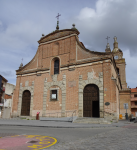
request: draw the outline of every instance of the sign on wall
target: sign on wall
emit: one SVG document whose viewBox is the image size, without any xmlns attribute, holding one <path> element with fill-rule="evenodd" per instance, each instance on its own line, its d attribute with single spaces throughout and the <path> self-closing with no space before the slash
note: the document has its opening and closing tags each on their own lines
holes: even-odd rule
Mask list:
<svg viewBox="0 0 137 150">
<path fill-rule="evenodd" d="M 128 103 L 124 103 L 124 109 L 128 109 Z"/>
</svg>

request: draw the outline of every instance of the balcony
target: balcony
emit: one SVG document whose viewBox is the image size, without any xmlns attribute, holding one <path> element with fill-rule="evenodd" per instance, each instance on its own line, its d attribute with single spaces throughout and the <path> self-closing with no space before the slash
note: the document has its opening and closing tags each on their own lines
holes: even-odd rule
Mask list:
<svg viewBox="0 0 137 150">
<path fill-rule="evenodd" d="M 133 105 L 133 106 L 130 107 L 132 108 L 137 108 L 137 105 Z"/>
<path fill-rule="evenodd" d="M 137 101 L 137 97 L 133 97 L 132 99 L 131 97 L 131 101 Z"/>
</svg>

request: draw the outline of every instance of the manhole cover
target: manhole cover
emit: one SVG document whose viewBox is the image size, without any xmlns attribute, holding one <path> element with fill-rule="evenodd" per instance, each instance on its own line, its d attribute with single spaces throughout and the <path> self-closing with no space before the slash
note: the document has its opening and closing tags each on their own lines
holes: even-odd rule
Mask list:
<svg viewBox="0 0 137 150">
<path fill-rule="evenodd" d="M 39 141 L 35 141 L 34 140 L 27 142 L 28 143 L 37 143 Z"/>
</svg>

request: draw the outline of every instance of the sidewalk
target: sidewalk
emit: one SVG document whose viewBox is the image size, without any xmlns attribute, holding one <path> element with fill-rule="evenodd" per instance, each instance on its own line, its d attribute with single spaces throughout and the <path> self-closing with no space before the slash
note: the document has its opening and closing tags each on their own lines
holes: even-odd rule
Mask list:
<svg viewBox="0 0 137 150">
<path fill-rule="evenodd" d="M 34 120 L 30 120 L 14 119 L 0 119 L 0 126 L 25 126 L 36 127 L 40 127 L 57 128 L 99 128 L 103 127 L 101 128 L 108 127 L 122 127 L 127 126 L 133 123 L 134 122 L 130 122 L 126 120 L 121 120 L 117 123 L 107 124 L 91 124 L 77 123 L 65 122 L 49 121 L 44 121 Z"/>
</svg>

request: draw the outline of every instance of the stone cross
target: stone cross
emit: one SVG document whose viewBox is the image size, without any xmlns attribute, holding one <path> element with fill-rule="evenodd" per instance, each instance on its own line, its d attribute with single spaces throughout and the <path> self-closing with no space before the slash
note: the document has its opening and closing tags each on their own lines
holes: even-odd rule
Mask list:
<svg viewBox="0 0 137 150">
<path fill-rule="evenodd" d="M 108 39 L 111 38 L 107 36 L 106 40 L 107 38 L 107 42 L 108 44 Z"/>
<path fill-rule="evenodd" d="M 57 21 L 59 21 L 59 16 L 60 16 L 62 15 L 58 13 L 57 17 L 56 15 Z"/>
</svg>

